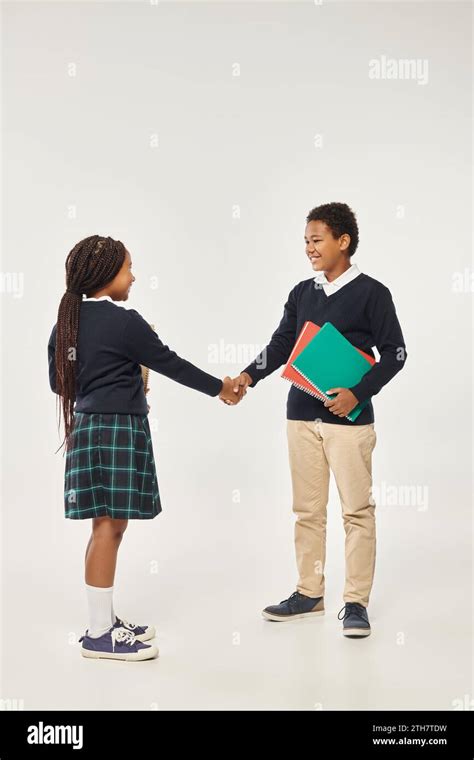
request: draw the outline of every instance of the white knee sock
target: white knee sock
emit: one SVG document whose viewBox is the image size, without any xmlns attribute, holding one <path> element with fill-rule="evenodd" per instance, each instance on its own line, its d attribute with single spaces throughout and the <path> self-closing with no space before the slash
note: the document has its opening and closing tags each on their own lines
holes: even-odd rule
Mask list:
<svg viewBox="0 0 474 760">
<path fill-rule="evenodd" d="M 113 590 L 114 586 L 107 588 L 91 586 L 86 584 L 89 614 L 89 626 L 88 635 L 94 638 L 96 638 L 102 635 L 112 627 L 112 612 L 113 604 L 112 600 Z"/>
</svg>

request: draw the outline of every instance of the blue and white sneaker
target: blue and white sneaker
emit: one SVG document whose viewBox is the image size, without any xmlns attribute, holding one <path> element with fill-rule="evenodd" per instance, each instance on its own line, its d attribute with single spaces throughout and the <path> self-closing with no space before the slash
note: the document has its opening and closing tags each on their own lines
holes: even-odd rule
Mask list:
<svg viewBox="0 0 474 760">
<path fill-rule="evenodd" d="M 82 643 L 81 652 L 82 656 L 95 659 L 102 658 L 114 659 L 132 661 L 138 661 L 156 658 L 158 655 L 158 649 L 156 646 L 143 643 L 128 629 L 114 625 L 105 633 L 99 637 L 95 638 L 89 636 L 87 629 L 84 635 L 78 640 Z"/>
<path fill-rule="evenodd" d="M 154 627 L 150 625 L 142 626 L 128 622 L 116 616 L 116 621 L 113 627 L 122 627 L 131 631 L 135 635 L 138 640 L 143 642 L 151 639 L 156 636 L 156 632 Z"/>
<path fill-rule="evenodd" d="M 363 637 L 370 635 L 371 631 L 367 610 L 361 603 L 347 602 L 338 614 L 338 618 L 343 620 L 343 635 L 354 638 Z M 340 613 L 344 613 L 342 618 Z"/>
</svg>

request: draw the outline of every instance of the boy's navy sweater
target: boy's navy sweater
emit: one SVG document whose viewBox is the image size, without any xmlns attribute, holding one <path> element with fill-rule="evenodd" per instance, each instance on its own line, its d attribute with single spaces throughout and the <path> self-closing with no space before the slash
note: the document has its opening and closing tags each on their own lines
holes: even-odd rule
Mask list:
<svg viewBox="0 0 474 760">
<path fill-rule="evenodd" d="M 136 310 L 123 308 L 108 300 L 85 301 L 81 304 L 77 345 L 76 394 L 75 411 L 90 413 L 125 413 L 147 415 L 148 411 L 140 364 L 186 386 L 211 396 L 217 396 L 222 388 L 222 380 L 207 373 L 179 356 L 160 340 L 157 334 Z M 48 345 L 49 376 L 51 389 L 56 392 L 55 350 L 56 346 L 56 326 L 54 324 Z"/>
<path fill-rule="evenodd" d="M 385 285 L 361 272 L 357 277 L 329 296 L 324 292 L 323 287 L 312 278 L 301 282 L 293 288 L 284 307 L 284 313 L 279 326 L 272 336 L 269 344 L 245 370 L 253 379 L 252 387 L 287 362 L 299 334 L 305 322 L 310 321 L 320 326 L 329 321 L 356 347 L 374 357 L 372 347 L 376 346 L 381 358 L 351 390 L 360 403 L 378 393 L 403 367 L 407 354 L 402 333 L 390 291 Z M 311 421 L 318 418 L 325 422 L 346 425 L 362 425 L 374 422 L 374 413 L 371 400 L 354 422 L 333 413 L 318 399 L 292 385 L 288 395 L 287 408 L 287 419 Z"/>
</svg>

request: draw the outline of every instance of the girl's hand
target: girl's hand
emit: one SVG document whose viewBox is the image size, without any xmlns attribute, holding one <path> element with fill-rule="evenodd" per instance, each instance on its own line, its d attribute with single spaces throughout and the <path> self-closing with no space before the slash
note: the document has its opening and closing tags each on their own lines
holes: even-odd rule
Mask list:
<svg viewBox="0 0 474 760">
<path fill-rule="evenodd" d="M 219 398 L 225 403 L 229 405 L 236 405 L 241 399 L 238 393 L 233 392 L 233 380 L 228 376 L 226 376 L 223 381 L 223 386 L 221 391 L 219 394 Z"/>
</svg>

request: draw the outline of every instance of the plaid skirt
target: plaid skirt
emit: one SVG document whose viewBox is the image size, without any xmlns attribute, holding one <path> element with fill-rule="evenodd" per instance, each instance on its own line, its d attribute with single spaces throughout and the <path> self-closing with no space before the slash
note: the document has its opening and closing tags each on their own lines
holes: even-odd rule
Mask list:
<svg viewBox="0 0 474 760">
<path fill-rule="evenodd" d="M 64 493 L 65 517 L 73 519 L 85 519 L 104 516 L 120 519 L 152 519 L 162 511 L 155 467 L 148 416 L 135 414 L 74 412 L 74 426 L 66 453 Z"/>
</svg>

